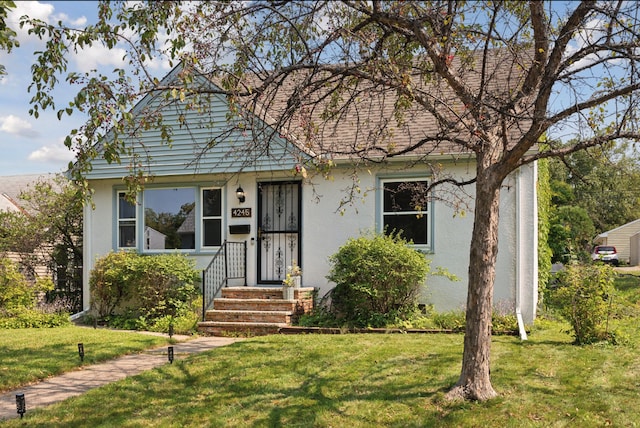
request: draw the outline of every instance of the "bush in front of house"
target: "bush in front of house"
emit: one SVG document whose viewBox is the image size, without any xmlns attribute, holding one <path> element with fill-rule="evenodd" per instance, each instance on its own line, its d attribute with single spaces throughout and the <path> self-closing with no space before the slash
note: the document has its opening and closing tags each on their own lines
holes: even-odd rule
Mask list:
<svg viewBox="0 0 640 428">
<path fill-rule="evenodd" d="M 430 270 L 430 263 L 422 253 L 410 247 L 410 243 L 405 240 L 398 234 L 369 233 L 358 238 L 349 239 L 330 259 L 332 267 L 327 278 L 337 284 L 331 292 L 331 303 L 330 310 L 342 324 L 357 327 L 381 327 L 405 319 L 415 312 L 420 291 Z"/>
<path fill-rule="evenodd" d="M 112 252 L 97 261 L 90 275 L 91 303 L 94 316 L 113 327 L 131 329 L 142 329 L 167 332 L 169 324 L 173 324 L 175 333 L 186 333 L 194 330 L 197 318 L 192 305 L 198 294 L 197 284 L 200 279 L 200 273 L 195 268 L 195 261 L 182 254 L 143 255 L 133 252 Z"/>
<path fill-rule="evenodd" d="M 14 262 L 6 258 L 0 258 L 0 328 L 25 328 L 52 327 L 69 324 L 69 313 L 66 309 L 61 307 L 50 310 L 38 304 L 40 296 L 53 289 L 54 285 L 50 278 L 40 278 L 32 282 L 28 281 L 18 268 Z"/>
<path fill-rule="evenodd" d="M 615 272 L 611 266 L 600 264 L 572 264 L 566 266 L 565 270 L 558 273 L 556 277 L 556 286 L 548 291 L 546 296 L 548 305 L 552 308 L 556 308 L 559 312 L 571 325 L 575 343 L 581 345 L 615 338 L 613 334 L 607 331 L 607 320 L 610 315 L 611 301 L 614 291 Z"/>
</svg>

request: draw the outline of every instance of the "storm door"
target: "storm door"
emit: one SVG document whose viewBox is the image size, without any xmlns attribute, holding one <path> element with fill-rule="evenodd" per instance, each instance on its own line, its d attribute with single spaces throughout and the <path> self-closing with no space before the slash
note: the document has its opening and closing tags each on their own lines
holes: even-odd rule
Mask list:
<svg viewBox="0 0 640 428">
<path fill-rule="evenodd" d="M 258 196 L 258 283 L 273 284 L 282 282 L 286 275 L 287 266 L 291 266 L 294 262 L 301 266 L 301 247 L 300 243 L 301 221 L 300 217 L 301 207 L 301 189 L 300 182 L 272 182 L 268 183 L 259 183 Z"/>
</svg>

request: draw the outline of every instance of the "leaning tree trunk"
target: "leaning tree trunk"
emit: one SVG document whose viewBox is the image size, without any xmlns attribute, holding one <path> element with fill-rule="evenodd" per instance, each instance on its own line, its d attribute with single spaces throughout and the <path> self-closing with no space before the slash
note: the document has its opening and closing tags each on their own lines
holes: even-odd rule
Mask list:
<svg viewBox="0 0 640 428">
<path fill-rule="evenodd" d="M 496 260 L 498 249 L 498 235 L 500 188 L 500 182 L 485 171 L 485 175 L 479 174 L 476 185 L 474 224 L 470 250 L 470 258 L 464 346 L 461 374 L 457 383 L 446 396 L 451 399 L 486 400 L 497 396 L 490 379 L 491 319 Z"/>
</svg>

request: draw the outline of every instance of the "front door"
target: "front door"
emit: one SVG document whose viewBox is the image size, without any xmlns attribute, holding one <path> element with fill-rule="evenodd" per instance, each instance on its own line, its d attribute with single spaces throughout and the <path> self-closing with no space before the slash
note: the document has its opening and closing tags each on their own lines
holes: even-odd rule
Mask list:
<svg viewBox="0 0 640 428">
<path fill-rule="evenodd" d="M 294 262 L 301 266 L 301 245 L 300 241 L 301 221 L 300 217 L 301 207 L 301 189 L 300 182 L 264 182 L 258 184 L 258 241 L 259 245 L 258 252 L 258 283 L 273 284 L 282 282 L 286 275 L 287 266 L 291 266 Z"/>
</svg>

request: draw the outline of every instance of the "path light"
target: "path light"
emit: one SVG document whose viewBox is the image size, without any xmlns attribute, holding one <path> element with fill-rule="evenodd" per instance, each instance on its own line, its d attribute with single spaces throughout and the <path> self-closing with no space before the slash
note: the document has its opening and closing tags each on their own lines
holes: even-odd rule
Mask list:
<svg viewBox="0 0 640 428">
<path fill-rule="evenodd" d="M 245 202 L 245 198 L 246 199 L 244 191 L 241 186 L 239 186 L 236 191 L 236 195 L 240 203 L 241 203 Z"/>
<path fill-rule="evenodd" d="M 173 346 L 169 346 L 168 349 L 168 359 L 171 364 L 173 363 L 174 357 L 174 350 Z"/>
<path fill-rule="evenodd" d="M 83 343 L 78 343 L 78 350 L 79 356 L 82 362 L 84 359 L 84 355 L 85 355 Z"/>
<path fill-rule="evenodd" d="M 173 323 L 170 323 L 169 326 L 168 332 L 169 338 L 173 338 L 172 337 L 174 333 L 174 330 Z"/>
<path fill-rule="evenodd" d="M 22 419 L 24 414 L 26 413 L 26 408 L 25 397 L 23 393 L 19 393 L 21 394 L 16 394 L 16 403 L 17 413 L 20 414 L 20 418 Z"/>
</svg>

